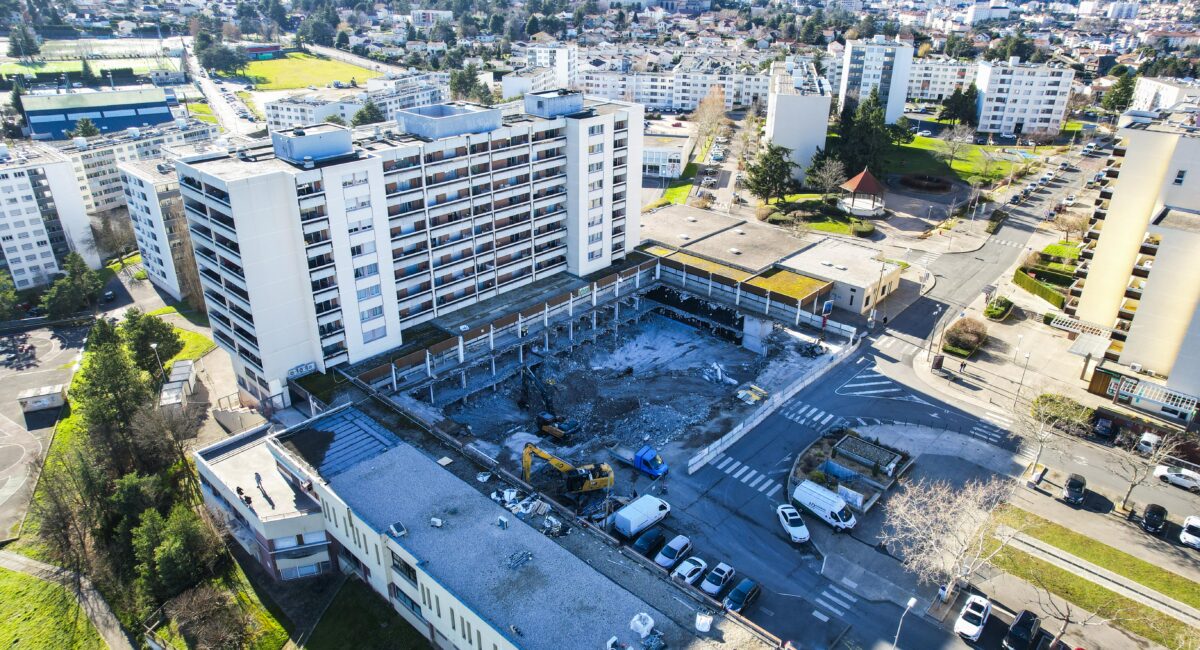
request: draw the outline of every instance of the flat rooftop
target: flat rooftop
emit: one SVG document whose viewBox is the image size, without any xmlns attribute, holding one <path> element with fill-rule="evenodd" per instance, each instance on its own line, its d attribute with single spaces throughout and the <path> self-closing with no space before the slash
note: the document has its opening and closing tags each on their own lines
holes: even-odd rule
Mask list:
<svg viewBox="0 0 1200 650">
<path fill-rule="evenodd" d="M 320 475 L 328 480 L 401 444 L 399 438 L 356 409 L 342 409 L 328 416 L 309 421 L 280 435 L 277 441 L 287 450 L 299 458 Z"/>
<path fill-rule="evenodd" d="M 566 273 L 557 273 L 548 277 L 537 280 L 529 284 L 454 311 L 428 322 L 453 336 L 460 336 L 462 326 L 474 329 L 506 315 L 522 311 L 560 294 L 587 286 L 588 282 L 576 276 Z"/>
<path fill-rule="evenodd" d="M 15 141 L 7 145 L 7 158 L 0 158 L 0 170 L 13 169 L 64 162 L 70 162 L 69 158 L 51 146 L 35 142 L 25 141 Z"/>
<path fill-rule="evenodd" d="M 177 182 L 177 176 L 173 163 L 160 158 L 135 160 L 118 163 L 118 168 L 132 170 L 141 177 L 155 183 L 166 183 Z"/>
<path fill-rule="evenodd" d="M 812 244 L 796 254 L 782 261 L 780 265 L 806 275 L 830 281 L 842 282 L 858 286 L 869 286 L 879 281 L 882 264 L 884 274 L 889 274 L 900 269 L 900 265 L 880 260 L 881 250 L 838 239 L 826 238 Z"/>
<path fill-rule="evenodd" d="M 657 243 L 756 274 L 761 272 L 780 260 L 797 253 L 808 245 L 805 239 L 798 238 L 783 230 L 754 221 L 749 221 L 686 205 L 670 205 L 646 214 L 641 218 L 641 241 Z"/>
<path fill-rule="evenodd" d="M 260 431 L 245 438 L 234 438 L 224 444 L 213 445 L 198 452 L 220 481 L 232 489 L 240 487 L 253 499 L 249 507 L 263 520 L 320 512 L 320 505 L 311 497 L 292 486 L 275 467 L 276 461 L 267 444 L 270 432 L 269 427 L 264 426 Z"/>
<path fill-rule="evenodd" d="M 1165 206 L 1154 221 L 1153 225 L 1168 229 L 1193 233 L 1200 233 L 1200 211 Z"/>
</svg>

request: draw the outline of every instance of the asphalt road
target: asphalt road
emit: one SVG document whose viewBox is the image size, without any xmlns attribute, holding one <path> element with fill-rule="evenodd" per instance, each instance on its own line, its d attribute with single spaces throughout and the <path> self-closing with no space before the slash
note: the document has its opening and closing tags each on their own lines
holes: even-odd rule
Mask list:
<svg viewBox="0 0 1200 650">
<path fill-rule="evenodd" d="M 242 89 L 238 85 L 226 82 L 221 86 L 216 85 L 211 77 L 201 75 L 197 72 L 193 77 L 193 81 L 199 86 L 218 121 L 226 130 L 233 134 L 242 135 L 265 129 L 267 124 L 261 121 L 256 123 L 239 117 L 236 112 L 234 104 L 224 98 L 222 94 L 222 87 L 231 91 Z M 190 43 L 186 46 L 186 54 L 189 60 L 189 65 L 193 71 L 199 71 L 203 70 L 193 52 Z M 240 99 L 234 101 L 240 104 Z"/>
</svg>

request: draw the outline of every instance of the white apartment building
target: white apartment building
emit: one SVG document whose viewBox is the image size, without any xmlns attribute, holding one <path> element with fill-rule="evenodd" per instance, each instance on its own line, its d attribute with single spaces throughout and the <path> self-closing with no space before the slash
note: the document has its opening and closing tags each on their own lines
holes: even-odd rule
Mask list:
<svg viewBox="0 0 1200 650">
<path fill-rule="evenodd" d="M 287 403 L 286 379 L 292 375 L 364 359 L 403 344 L 406 328 L 558 273 L 589 274 L 625 257 L 638 244 L 643 108 L 635 104 L 584 98 L 579 92 L 554 91 L 525 95 L 523 113 L 465 103 L 442 104 L 399 111 L 404 129 L 395 131 L 382 124 L 356 132 L 328 123 L 272 133 L 271 140 L 233 151 L 195 151 L 179 159 L 177 169 L 202 284 L 216 342 L 229 352 L 246 398 Z"/>
<path fill-rule="evenodd" d="M 961 12 L 962 22 L 967 25 L 972 25 L 990 20 L 1008 20 L 1010 13 L 1010 9 L 1006 3 L 1001 0 L 992 0 L 989 2 L 974 2 Z"/>
<path fill-rule="evenodd" d="M 100 262 L 92 242 L 90 224 L 81 199 L 71 161 L 68 157 L 47 145 L 26 143 L 14 146 L 0 144 L 0 268 L 10 274 L 17 289 L 27 289 L 46 284 L 62 271 L 62 263 L 68 253 L 75 252 L 81 255 L 91 268 L 97 268 Z"/>
<path fill-rule="evenodd" d="M 174 165 L 162 159 L 119 163 L 129 215 L 147 277 L 156 286 L 177 300 L 201 300 L 200 296 L 187 294 L 199 291 L 196 266 Z"/>
<path fill-rule="evenodd" d="M 525 54 L 529 67 L 549 68 L 554 71 L 554 78 L 558 88 L 573 88 L 577 85 L 579 47 L 574 43 L 564 44 L 555 44 L 533 44 L 526 47 Z"/>
<path fill-rule="evenodd" d="M 893 123 L 903 115 L 914 53 L 912 45 L 898 40 L 888 40 L 884 35 L 878 35 L 870 40 L 857 40 L 847 41 L 842 59 L 842 68 L 839 80 L 839 106 L 845 106 L 848 97 L 854 100 L 865 99 L 873 90 L 877 90 L 884 109 L 887 123 Z"/>
<path fill-rule="evenodd" d="M 1160 119 L 1157 113 L 1131 112 L 1122 117 L 1118 134 L 1121 139 L 1106 171 L 1109 184 L 1102 189 L 1081 256 L 1086 263 L 1071 290 L 1072 298 L 1065 311 L 1099 328 L 1110 328 L 1112 341 L 1105 357 L 1135 372 L 1166 377 L 1165 389 L 1194 397 L 1200 396 L 1200 282 L 1195 281 L 1200 277 L 1200 137 L 1187 114 Z M 1178 404 L 1164 403 L 1157 409 L 1177 418 L 1192 415 Z"/>
<path fill-rule="evenodd" d="M 529 67 L 503 75 L 501 82 L 501 96 L 506 99 L 521 97 L 527 93 L 542 92 L 560 87 L 556 82 L 556 75 L 554 69 L 546 67 Z"/>
<path fill-rule="evenodd" d="M 1150 78 L 1139 76 L 1136 81 L 1133 99 L 1129 110 L 1138 111 L 1158 111 L 1167 110 L 1179 104 L 1187 102 L 1193 102 L 1200 98 L 1200 83 L 1194 80 L 1185 80 L 1169 78 Z"/>
<path fill-rule="evenodd" d="M 90 214 L 102 213 L 125 206 L 125 195 L 118 164 L 123 162 L 160 158 L 162 147 L 211 141 L 220 133 L 217 125 L 196 120 L 180 118 L 172 122 L 152 127 L 133 127 L 119 133 L 88 138 L 77 137 L 58 147 L 71 160 L 86 211 Z"/>
<path fill-rule="evenodd" d="M 654 109 L 693 110 L 716 87 L 720 87 L 724 95 L 726 109 L 731 110 L 736 106 L 747 106 L 757 101 L 766 101 L 770 86 L 770 75 L 767 71 L 747 70 L 723 60 L 710 57 L 686 57 L 674 70 L 663 72 L 626 72 L 614 70 L 592 70 L 581 73 L 579 85 L 582 91 L 591 96 L 635 102 Z"/>
<path fill-rule="evenodd" d="M 1006 62 L 980 62 L 975 80 L 979 94 L 978 105 L 978 131 L 1008 135 L 1053 134 L 1060 130 L 1066 111 L 1074 70 L 1058 65 L 1020 63 L 1019 58 L 1013 57 Z"/>
<path fill-rule="evenodd" d="M 925 57 L 913 60 L 907 93 L 908 99 L 923 101 L 940 102 L 952 95 L 955 90 L 965 91 L 975 81 L 978 65 L 975 61 L 959 61 L 951 59 Z"/>
<path fill-rule="evenodd" d="M 266 122 L 269 130 L 291 129 L 295 126 L 320 123 L 335 115 L 348 125 L 357 112 L 370 100 L 378 106 L 388 120 L 395 120 L 397 111 L 418 106 L 430 105 L 449 101 L 449 74 L 442 72 L 414 72 L 367 80 L 365 89 L 356 92 L 351 90 L 322 90 L 296 95 L 265 103 L 264 108 Z"/>
<path fill-rule="evenodd" d="M 793 176 L 798 180 L 803 179 L 817 148 L 825 148 L 827 127 L 832 99 L 832 92 L 826 79 L 820 75 L 811 63 L 792 64 L 778 62 L 772 65 L 772 85 L 767 104 L 767 113 L 763 138 L 767 142 L 788 148 L 791 152 L 790 160 L 797 165 L 793 170 Z"/>
<path fill-rule="evenodd" d="M 452 23 L 454 19 L 453 11 L 446 10 L 416 9 L 410 12 L 409 19 L 412 25 L 418 29 L 428 29 L 433 27 L 439 23 Z"/>
<path fill-rule="evenodd" d="M 654 109 L 676 109 L 681 107 L 676 105 L 674 100 L 675 72 L 625 72 L 614 70 L 590 70 L 580 74 L 579 88 L 587 95 L 635 102 Z"/>
</svg>

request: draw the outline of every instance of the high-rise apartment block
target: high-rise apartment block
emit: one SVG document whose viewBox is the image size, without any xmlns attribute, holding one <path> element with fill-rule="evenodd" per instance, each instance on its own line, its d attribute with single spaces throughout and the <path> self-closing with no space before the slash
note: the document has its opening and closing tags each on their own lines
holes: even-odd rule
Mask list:
<svg viewBox="0 0 1200 650">
<path fill-rule="evenodd" d="M 791 162 L 796 163 L 792 174 L 798 179 L 802 179 L 816 151 L 825 147 L 827 124 L 831 106 L 832 96 L 828 82 L 817 71 L 814 65 L 808 62 L 796 63 L 776 62 L 772 67 L 772 85 L 767 105 L 767 113 L 763 138 L 767 142 L 789 148 Z"/>
<path fill-rule="evenodd" d="M 952 59 L 942 59 L 925 57 L 913 60 L 908 84 L 907 95 L 909 99 L 940 102 L 952 95 L 955 90 L 964 91 L 975 81 L 978 65 L 976 61 L 960 61 Z"/>
<path fill-rule="evenodd" d="M 884 110 L 886 123 L 893 123 L 903 115 L 913 58 L 913 45 L 897 40 L 888 40 L 884 35 L 878 35 L 870 40 L 855 40 L 847 41 L 842 59 L 842 68 L 839 81 L 839 106 L 845 106 L 847 99 L 860 101 L 867 98 L 873 90 L 877 90 Z"/>
<path fill-rule="evenodd" d="M 0 145 L 0 270 L 7 270 L 19 290 L 47 284 L 61 270 L 64 257 L 71 252 L 78 252 L 92 269 L 99 266 L 99 260 L 93 244 L 89 221 L 84 208 L 70 159 L 50 146 L 38 144 Z"/>
<path fill-rule="evenodd" d="M 1061 129 L 1075 71 L 1057 64 L 1041 64 L 1021 63 L 1017 56 L 1005 62 L 980 61 L 975 83 L 978 89 L 978 131 L 1008 135 L 1055 134 Z"/>
<path fill-rule="evenodd" d="M 177 300 L 198 299 L 198 276 L 174 165 L 162 159 L 118 163 L 124 187 L 129 216 L 147 276 L 152 283 Z"/>
<path fill-rule="evenodd" d="M 1167 110 L 1174 106 L 1183 102 L 1193 102 L 1200 98 L 1200 83 L 1195 80 L 1187 80 L 1138 76 L 1130 109 L 1137 111 L 1152 111 Z"/>
<path fill-rule="evenodd" d="M 1200 132 L 1189 122 L 1190 116 L 1160 119 L 1157 114 L 1132 112 L 1123 117 L 1119 134 L 1122 142 L 1115 148 L 1105 173 L 1107 185 L 1101 189 L 1081 256 L 1085 263 L 1080 269 L 1065 311 L 1112 338 L 1105 357 L 1134 372 L 1166 378 L 1165 382 L 1131 381 L 1154 390 L 1133 391 L 1127 379 L 1118 390 L 1115 381 L 1109 391 L 1122 390 L 1121 401 L 1139 398 L 1138 407 L 1155 409 L 1178 419 L 1192 418 L 1196 397 L 1200 395 L 1200 270 Z"/>
<path fill-rule="evenodd" d="M 625 257 L 638 242 L 643 108 L 631 103 L 586 99 L 579 92 L 553 91 L 525 95 L 524 111 L 462 103 L 442 104 L 400 111 L 401 129 L 380 125 L 354 132 L 338 125 L 321 124 L 272 133 L 271 140 L 229 151 L 192 151 L 178 159 L 177 168 L 196 259 L 216 342 L 231 354 L 241 387 L 254 399 L 286 402 L 287 376 L 361 360 L 402 344 L 411 326 L 559 273 L 587 275 Z"/>
<path fill-rule="evenodd" d="M 554 78 L 559 88 L 574 88 L 577 82 L 578 66 L 578 47 L 574 44 L 538 44 L 529 46 L 525 52 L 528 66 L 553 69 Z"/>
<path fill-rule="evenodd" d="M 717 87 L 723 95 L 726 109 L 730 110 L 735 106 L 748 106 L 757 101 L 766 102 L 770 86 L 770 73 L 733 56 L 695 56 L 685 56 L 672 70 L 656 72 L 637 72 L 625 70 L 589 70 L 579 74 L 579 88 L 588 95 L 635 102 L 656 109 L 694 110 Z"/>
</svg>

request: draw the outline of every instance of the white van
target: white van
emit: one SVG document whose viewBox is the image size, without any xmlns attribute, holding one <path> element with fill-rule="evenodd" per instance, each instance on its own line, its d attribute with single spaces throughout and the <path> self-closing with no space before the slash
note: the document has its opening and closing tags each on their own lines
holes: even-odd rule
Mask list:
<svg viewBox="0 0 1200 650">
<path fill-rule="evenodd" d="M 824 521 L 836 530 L 843 531 L 848 531 L 854 528 L 857 523 L 855 517 L 843 499 L 835 493 L 812 481 L 806 480 L 796 487 L 792 496 L 792 504 L 803 508 Z"/>
<path fill-rule="evenodd" d="M 632 539 L 642 532 L 665 518 L 670 513 L 670 506 L 667 502 L 649 495 L 643 495 L 632 501 L 615 512 L 613 516 L 614 528 L 623 536 L 628 539 Z"/>
</svg>

